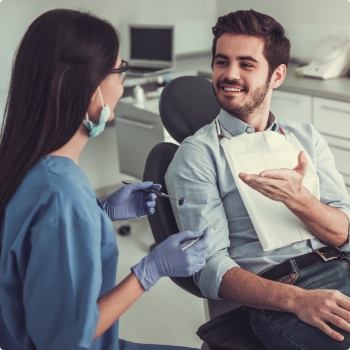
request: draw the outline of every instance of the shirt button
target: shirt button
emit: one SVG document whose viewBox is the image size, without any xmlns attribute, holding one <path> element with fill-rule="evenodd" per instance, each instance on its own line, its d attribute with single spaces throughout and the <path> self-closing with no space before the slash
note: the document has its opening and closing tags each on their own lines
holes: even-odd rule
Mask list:
<svg viewBox="0 0 350 350">
<path fill-rule="evenodd" d="M 252 133 L 253 131 L 251 127 L 247 127 L 246 132 L 248 133 Z"/>
</svg>

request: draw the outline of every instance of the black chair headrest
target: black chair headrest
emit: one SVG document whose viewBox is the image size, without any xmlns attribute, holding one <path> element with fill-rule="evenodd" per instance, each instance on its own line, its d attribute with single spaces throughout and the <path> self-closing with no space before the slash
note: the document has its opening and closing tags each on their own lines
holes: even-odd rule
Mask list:
<svg viewBox="0 0 350 350">
<path fill-rule="evenodd" d="M 211 82 L 204 78 L 193 76 L 183 76 L 173 80 L 166 85 L 160 97 L 159 106 L 160 115 L 164 126 L 173 138 L 180 143 L 187 137 L 192 135 L 203 126 L 212 122 L 219 113 L 220 107 L 213 92 Z"/>
</svg>

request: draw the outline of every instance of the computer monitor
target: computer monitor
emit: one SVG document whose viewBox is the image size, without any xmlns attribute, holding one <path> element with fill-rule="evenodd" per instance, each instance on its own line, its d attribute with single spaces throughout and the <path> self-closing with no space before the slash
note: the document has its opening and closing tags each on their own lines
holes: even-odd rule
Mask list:
<svg viewBox="0 0 350 350">
<path fill-rule="evenodd" d="M 174 65 L 174 26 L 136 25 L 129 25 L 129 66 L 134 67 L 157 68 L 161 69 L 172 68 Z"/>
</svg>

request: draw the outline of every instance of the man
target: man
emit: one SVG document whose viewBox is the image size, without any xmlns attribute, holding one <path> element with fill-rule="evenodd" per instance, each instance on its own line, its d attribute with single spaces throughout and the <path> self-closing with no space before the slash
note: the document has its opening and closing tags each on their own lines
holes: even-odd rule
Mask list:
<svg viewBox="0 0 350 350">
<path fill-rule="evenodd" d="M 169 194 L 176 196 L 186 193 L 186 205 L 181 207 L 173 206 L 175 216 L 180 230 L 198 230 L 207 226 L 218 227 L 212 234 L 210 252 L 206 265 L 194 278 L 204 296 L 214 299 L 227 299 L 247 307 L 255 331 L 267 349 L 302 349 L 306 350 L 333 349 L 347 349 L 350 345 L 350 264 L 348 259 L 350 248 L 348 241 L 350 202 L 342 177 L 335 168 L 334 158 L 324 139 L 309 123 L 278 119 L 269 111 L 272 91 L 283 83 L 289 58 L 290 44 L 281 25 L 269 16 L 251 10 L 234 12 L 220 18 L 213 30 L 212 86 L 216 97 L 222 109 L 218 117 L 218 123 L 224 136 L 229 138 L 243 134 L 268 130 L 279 132 L 280 128 L 294 134 L 309 156 L 317 172 L 320 184 L 320 200 L 314 197 L 302 184 L 308 165 L 307 156 L 301 151 L 294 169 L 279 169 L 265 171 L 259 174 L 238 174 L 241 181 L 272 200 L 281 202 L 308 227 L 316 238 L 296 242 L 286 247 L 264 252 L 235 183 L 223 150 L 215 121 L 203 127 L 194 135 L 183 141 L 166 174 L 166 183 Z"/>
</svg>

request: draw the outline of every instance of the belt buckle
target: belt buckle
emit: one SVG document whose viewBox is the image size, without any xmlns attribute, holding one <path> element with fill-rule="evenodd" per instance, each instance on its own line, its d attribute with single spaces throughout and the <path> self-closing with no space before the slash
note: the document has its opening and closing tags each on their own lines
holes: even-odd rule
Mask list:
<svg viewBox="0 0 350 350">
<path fill-rule="evenodd" d="M 320 252 L 319 249 L 315 249 L 314 252 L 320 256 L 323 260 L 325 262 L 336 259 L 338 259 L 338 256 L 333 256 L 328 258 L 323 254 L 325 253 Z"/>
</svg>

